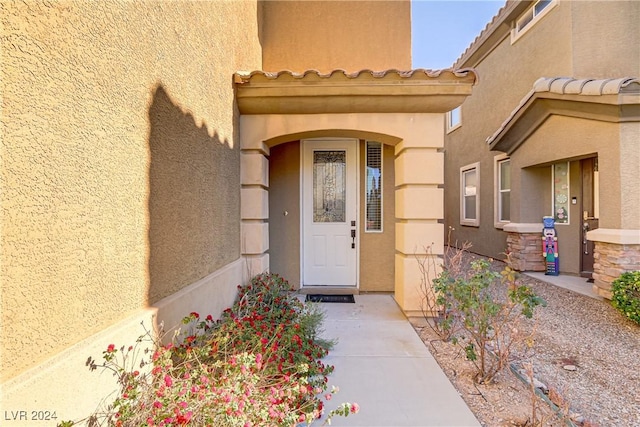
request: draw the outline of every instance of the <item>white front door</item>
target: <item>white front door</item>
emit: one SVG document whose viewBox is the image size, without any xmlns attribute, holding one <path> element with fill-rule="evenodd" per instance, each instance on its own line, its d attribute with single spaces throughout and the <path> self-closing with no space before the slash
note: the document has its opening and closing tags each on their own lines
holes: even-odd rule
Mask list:
<svg viewBox="0 0 640 427">
<path fill-rule="evenodd" d="M 317 140 L 303 141 L 302 196 L 302 241 L 303 255 L 302 282 L 303 286 L 357 286 L 357 239 L 351 236 L 357 236 L 357 140 L 349 139 L 340 140 Z"/>
</svg>

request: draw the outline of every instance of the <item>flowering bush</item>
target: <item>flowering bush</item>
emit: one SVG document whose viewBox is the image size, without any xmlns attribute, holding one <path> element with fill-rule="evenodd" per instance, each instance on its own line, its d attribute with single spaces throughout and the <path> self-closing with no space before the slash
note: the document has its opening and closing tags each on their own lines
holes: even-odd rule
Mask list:
<svg viewBox="0 0 640 427">
<path fill-rule="evenodd" d="M 216 321 L 210 316 L 203 319 L 195 311 L 183 320 L 186 331 L 165 346 L 155 342 L 147 361 L 140 364 L 139 371 L 130 366 L 138 347 L 118 348 L 111 344 L 103 354 L 104 363 L 100 366 L 90 358 L 87 364 L 93 369 L 103 367 L 111 370 L 117 375 L 120 386 L 119 395 L 104 413 L 92 415 L 88 425 L 129 426 L 294 426 L 300 423 L 311 424 L 324 414 L 324 402 L 330 400 L 337 387 L 327 393 L 327 377 L 334 368 L 321 363 L 334 343 L 318 338 L 323 315 L 315 305 L 306 305 L 291 294 L 288 282 L 277 275 L 263 274 L 253 278 L 250 284 L 240 287 L 235 305 L 224 312 L 220 320 Z M 359 410 L 358 404 L 343 403 L 329 413 L 327 418 L 337 415 L 346 416 Z M 73 426 L 72 421 L 61 426 Z M 147 331 L 146 338 L 153 335 Z"/>
</svg>

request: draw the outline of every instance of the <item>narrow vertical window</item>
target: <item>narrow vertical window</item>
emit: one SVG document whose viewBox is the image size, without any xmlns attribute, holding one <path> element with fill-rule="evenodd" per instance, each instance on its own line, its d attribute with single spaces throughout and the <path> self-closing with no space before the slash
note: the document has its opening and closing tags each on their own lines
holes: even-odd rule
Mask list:
<svg viewBox="0 0 640 427">
<path fill-rule="evenodd" d="M 366 183 L 365 187 L 366 211 L 366 222 L 365 231 L 370 232 L 382 232 L 382 144 L 378 142 L 366 141 Z"/>
<path fill-rule="evenodd" d="M 479 189 L 479 163 L 475 163 L 461 168 L 460 172 L 461 192 L 461 203 L 460 212 L 461 216 L 460 221 L 462 225 L 479 226 L 479 205 L 478 201 Z"/>
<path fill-rule="evenodd" d="M 494 208 L 495 206 L 495 226 L 500 228 L 506 223 L 510 222 L 510 202 L 511 180 L 511 172 L 510 159 L 504 155 L 500 155 L 495 157 L 495 190 L 496 188 Z"/>
<path fill-rule="evenodd" d="M 553 193 L 553 214 L 556 224 L 569 224 L 569 164 L 568 162 L 553 164 L 553 171 L 552 176 L 553 181 L 552 185 Z"/>
</svg>

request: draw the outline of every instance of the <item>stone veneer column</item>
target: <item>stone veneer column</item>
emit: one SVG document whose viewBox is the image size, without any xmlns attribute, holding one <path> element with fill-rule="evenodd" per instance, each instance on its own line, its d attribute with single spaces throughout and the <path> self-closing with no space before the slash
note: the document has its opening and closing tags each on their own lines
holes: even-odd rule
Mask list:
<svg viewBox="0 0 640 427">
<path fill-rule="evenodd" d="M 543 223 L 509 223 L 502 228 L 507 234 L 507 251 L 510 255 L 511 267 L 518 271 L 546 271 L 546 264 L 543 256 L 542 243 L 542 237 Z"/>
<path fill-rule="evenodd" d="M 395 299 L 407 316 L 422 316 L 425 291 L 431 291 L 431 283 L 426 283 L 427 289 L 422 285 L 423 278 L 416 257 L 431 257 L 427 262 L 439 271 L 444 250 L 444 225 L 438 222 L 444 215 L 443 189 L 439 187 L 444 181 L 444 155 L 438 151 L 441 141 L 437 138 L 430 139 L 423 135 L 418 139 L 405 140 L 396 146 L 395 174 L 396 234 L 395 277 Z"/>
<path fill-rule="evenodd" d="M 597 229 L 587 232 L 587 238 L 594 242 L 594 267 L 593 276 L 594 282 L 593 289 L 598 295 L 611 300 L 611 285 L 613 281 L 619 277 L 622 273 L 630 271 L 640 271 L 640 230 Z"/>
<path fill-rule="evenodd" d="M 269 270 L 269 256 L 267 252 L 269 247 L 268 222 L 268 162 L 269 148 L 264 144 L 258 144 L 259 148 L 251 147 L 252 148 L 242 147 L 240 160 L 241 174 L 241 252 L 247 264 L 246 271 L 248 278 L 265 271 Z"/>
</svg>

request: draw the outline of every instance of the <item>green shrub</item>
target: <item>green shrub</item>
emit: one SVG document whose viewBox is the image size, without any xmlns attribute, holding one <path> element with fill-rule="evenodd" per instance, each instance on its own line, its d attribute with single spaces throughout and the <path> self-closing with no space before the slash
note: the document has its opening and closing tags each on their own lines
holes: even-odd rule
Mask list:
<svg viewBox="0 0 640 427">
<path fill-rule="evenodd" d="M 451 274 L 447 269 L 434 280 L 435 290 L 438 294 L 438 303 L 445 307 L 451 314 L 449 321 L 457 323 L 462 328 L 462 334 L 452 336 L 452 342 L 462 346 L 468 359 L 476 365 L 477 371 L 475 378 L 478 383 L 488 383 L 509 363 L 516 347 L 531 346 L 532 339 L 531 335 L 523 332 L 522 321 L 532 318 L 536 306 L 546 306 L 546 301 L 535 294 L 531 288 L 518 284 L 517 273 L 508 266 L 500 273 L 493 271 L 489 262 L 483 259 L 478 259 L 470 262 L 466 273 Z M 500 283 L 504 285 L 500 289 L 507 294 L 498 299 L 491 289 Z M 446 328 L 453 328 L 452 323 L 442 325 Z"/>
<path fill-rule="evenodd" d="M 640 271 L 634 271 L 632 272 L 625 272 L 617 279 L 612 282 L 612 305 L 634 322 L 640 324 Z"/>
</svg>

